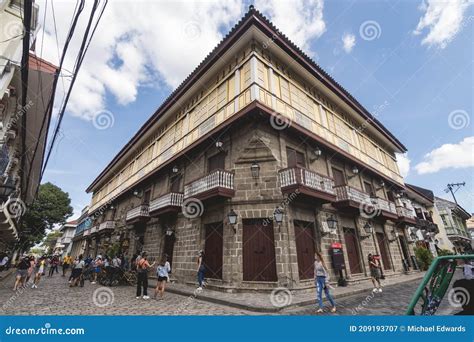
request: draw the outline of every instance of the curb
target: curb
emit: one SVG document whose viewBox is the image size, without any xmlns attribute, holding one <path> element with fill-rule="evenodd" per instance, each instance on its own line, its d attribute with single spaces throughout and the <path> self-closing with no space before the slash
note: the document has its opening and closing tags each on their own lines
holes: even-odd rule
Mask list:
<svg viewBox="0 0 474 342">
<path fill-rule="evenodd" d="M 315 304 L 317 298 L 302 301 L 281 307 L 265 307 L 240 303 L 233 301 L 217 298 L 200 294 L 195 298 L 197 299 L 213 303 L 245 310 L 254 312 L 267 313 L 277 313 L 285 309 L 293 308 Z M 367 289 L 357 289 L 349 292 L 333 295 L 334 300 L 342 298 L 367 292 Z M 165 289 L 167 292 L 189 297 L 194 297 L 194 293 L 191 291 L 170 288 Z M 412 279 L 409 279 L 385 286 L 389 287 L 417 280 L 423 278 L 424 274 L 420 274 L 420 276 Z M 156 279 L 150 279 L 153 284 L 153 286 L 149 283 L 149 288 L 156 288 Z"/>
</svg>

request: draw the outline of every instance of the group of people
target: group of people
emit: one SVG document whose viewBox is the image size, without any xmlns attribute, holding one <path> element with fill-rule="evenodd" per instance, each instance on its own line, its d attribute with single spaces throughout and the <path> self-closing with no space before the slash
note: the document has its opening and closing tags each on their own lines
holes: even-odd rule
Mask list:
<svg viewBox="0 0 474 342">
<path fill-rule="evenodd" d="M 318 305 L 317 313 L 321 313 L 324 312 L 323 307 L 323 302 L 322 295 L 323 289 L 327 299 L 331 305 L 330 311 L 335 314 L 336 310 L 336 305 L 334 300 L 329 290 L 333 287 L 329 283 L 329 274 L 328 269 L 320 252 L 316 252 L 315 255 L 314 271 Z M 372 254 L 368 254 L 368 259 L 370 271 L 371 279 L 374 286 L 373 292 L 376 293 L 377 292 L 382 293 L 382 288 L 380 280 L 382 277 L 381 265 L 379 259 Z"/>
<path fill-rule="evenodd" d="M 33 283 L 30 288 L 37 288 L 39 283 L 42 276 L 45 272 L 45 267 L 48 259 L 45 255 L 38 258 L 29 255 L 25 255 L 18 261 L 15 282 L 13 290 L 15 291 L 21 287 L 27 286 L 33 277 Z"/>
<path fill-rule="evenodd" d="M 136 298 L 138 299 L 142 298 L 146 300 L 150 298 L 148 295 L 148 274 L 149 270 L 154 268 L 156 261 L 150 264 L 148 260 L 148 256 L 146 252 L 142 252 L 140 255 L 136 256 L 132 260 L 133 266 L 136 270 L 137 274 L 137 283 Z M 158 294 L 161 301 L 164 297 L 165 287 L 167 282 L 169 281 L 169 275 L 171 272 L 171 268 L 170 264 L 168 260 L 168 257 L 165 253 L 161 258 L 157 264 L 156 269 L 157 284 L 154 293 L 154 298 L 157 299 Z"/>
</svg>

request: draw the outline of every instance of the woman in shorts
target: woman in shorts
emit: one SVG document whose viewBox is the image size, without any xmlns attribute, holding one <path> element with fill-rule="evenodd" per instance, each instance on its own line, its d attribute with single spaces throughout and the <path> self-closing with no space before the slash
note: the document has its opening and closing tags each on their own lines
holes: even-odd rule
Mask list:
<svg viewBox="0 0 474 342">
<path fill-rule="evenodd" d="M 161 259 L 156 270 L 157 277 L 158 279 L 156 288 L 154 293 L 154 297 L 156 300 L 157 294 L 160 294 L 160 299 L 162 300 L 164 295 L 165 287 L 165 285 L 168 280 L 169 276 L 169 272 L 171 271 L 169 262 L 167 261 L 167 257 L 165 254 Z"/>
<path fill-rule="evenodd" d="M 370 270 L 371 278 L 372 282 L 374 286 L 373 292 L 375 293 L 378 292 L 382 292 L 382 289 L 380 281 L 381 273 L 381 268 L 379 260 L 375 258 L 372 254 L 368 254 L 368 258 Z"/>
<path fill-rule="evenodd" d="M 16 280 L 14 286 L 13 291 L 16 291 L 19 287 L 24 285 L 25 283 L 26 278 L 28 275 L 28 270 L 30 266 L 30 261 L 28 256 L 24 256 L 20 261 L 17 266 L 16 276 Z"/>
<path fill-rule="evenodd" d="M 35 268 L 36 268 L 35 273 L 34 282 L 32 286 L 32 288 L 37 288 L 41 278 L 44 272 L 45 264 L 46 263 L 44 258 L 42 256 L 37 262 Z"/>
</svg>

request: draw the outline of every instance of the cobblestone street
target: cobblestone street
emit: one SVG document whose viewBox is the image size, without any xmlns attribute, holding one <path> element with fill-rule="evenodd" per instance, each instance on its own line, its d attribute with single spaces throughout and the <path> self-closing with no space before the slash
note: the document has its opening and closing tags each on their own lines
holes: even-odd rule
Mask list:
<svg viewBox="0 0 474 342">
<path fill-rule="evenodd" d="M 51 278 L 43 277 L 38 289 L 27 288 L 16 293 L 12 292 L 14 273 L 0 282 L 0 300 L 2 304 L 0 308 L 0 313 L 10 315 L 257 315 L 262 314 L 256 312 L 208 302 L 191 297 L 166 292 L 164 301 L 135 299 L 135 287 L 123 286 L 109 288 L 91 284 L 87 281 L 84 287 L 68 288 L 67 278 L 56 275 Z M 393 285 L 385 286 L 383 293 L 372 294 L 370 286 L 365 293 L 351 295 L 336 299 L 338 311 L 336 315 L 404 315 L 410 300 L 420 282 L 420 278 L 412 281 Z M 294 315 L 316 315 L 316 306 L 312 305 L 290 307 L 273 314 Z M 437 314 L 452 314 L 454 308 L 450 308 L 445 297 Z M 149 288 L 149 295 L 153 295 L 153 289 Z"/>
</svg>

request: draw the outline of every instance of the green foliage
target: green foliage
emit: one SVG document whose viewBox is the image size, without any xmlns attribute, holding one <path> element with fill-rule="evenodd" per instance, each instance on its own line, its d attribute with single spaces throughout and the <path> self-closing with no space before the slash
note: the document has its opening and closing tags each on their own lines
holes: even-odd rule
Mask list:
<svg viewBox="0 0 474 342">
<path fill-rule="evenodd" d="M 55 231 L 51 231 L 46 237 L 43 243 L 43 244 L 46 248 L 47 252 L 49 253 L 53 252 L 57 239 L 62 236 L 62 232 L 61 232 L 58 230 L 53 230 Z"/>
<path fill-rule="evenodd" d="M 431 253 L 427 248 L 423 247 L 415 247 L 414 249 L 416 258 L 418 263 L 421 270 L 427 270 L 431 263 L 433 259 L 433 257 Z"/>
<path fill-rule="evenodd" d="M 114 244 L 107 248 L 106 255 L 110 256 L 108 257 L 113 257 L 119 253 L 120 249 L 120 243 L 118 242 L 114 243 Z"/>
<path fill-rule="evenodd" d="M 73 209 L 70 205 L 71 201 L 68 194 L 55 185 L 49 182 L 40 185 L 37 198 L 27 209 L 24 216 L 22 217 L 20 231 L 28 233 L 22 235 L 18 246 L 23 250 L 27 250 L 28 248 L 41 241 L 44 237 L 46 229 L 52 229 L 57 224 L 64 224 L 68 218 L 73 214 Z"/>
<path fill-rule="evenodd" d="M 438 252 L 438 256 L 454 255 L 455 254 L 451 251 L 446 249 L 440 249 L 436 252 Z"/>
</svg>

